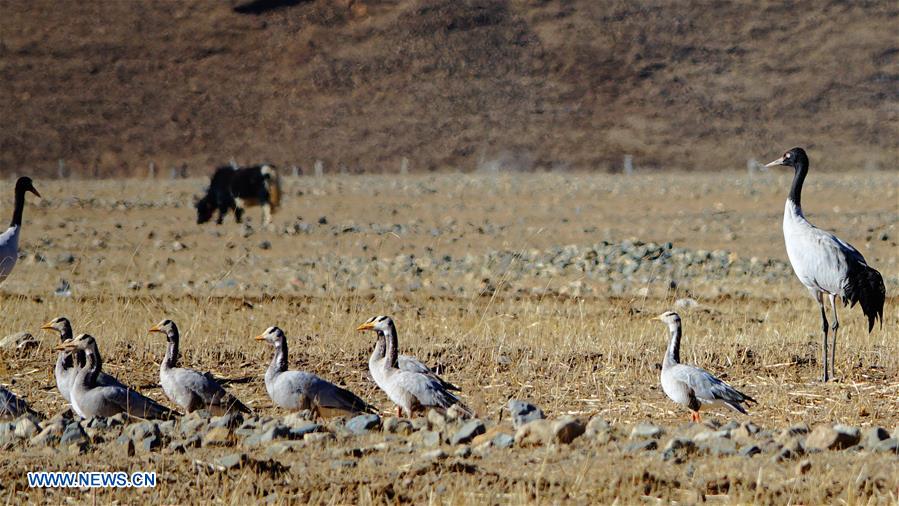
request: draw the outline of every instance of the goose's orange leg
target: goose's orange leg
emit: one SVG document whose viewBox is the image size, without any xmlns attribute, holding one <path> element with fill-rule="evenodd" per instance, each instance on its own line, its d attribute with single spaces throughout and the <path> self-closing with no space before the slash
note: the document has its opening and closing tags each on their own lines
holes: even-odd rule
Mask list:
<svg viewBox="0 0 899 506">
<path fill-rule="evenodd" d="M 701 417 L 698 411 L 691 411 L 691 421 L 696 423 L 700 423 L 701 421 Z"/>
</svg>

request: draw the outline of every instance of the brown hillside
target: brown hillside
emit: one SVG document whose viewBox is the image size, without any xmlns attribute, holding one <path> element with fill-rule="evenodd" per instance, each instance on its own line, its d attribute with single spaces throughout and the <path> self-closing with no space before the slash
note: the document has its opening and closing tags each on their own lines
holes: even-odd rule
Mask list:
<svg viewBox="0 0 899 506">
<path fill-rule="evenodd" d="M 749 157 L 773 158 L 794 145 L 811 146 L 812 163 L 821 168 L 876 167 L 893 169 L 899 165 L 899 4 L 893 1 L 872 2 L 662 2 L 600 1 L 397 0 L 117 1 L 4 1 L 0 1 L 0 114 L 0 171 L 53 174 L 61 157 L 74 172 L 103 175 L 145 172 L 150 160 L 163 168 L 186 162 L 195 174 L 233 157 L 242 164 L 264 160 L 309 169 L 317 157 L 325 161 L 327 170 L 396 171 L 405 155 L 413 170 L 474 169 L 479 167 L 605 169 L 619 168 L 623 154 L 633 153 L 638 167 L 700 169 L 740 168 Z"/>
</svg>

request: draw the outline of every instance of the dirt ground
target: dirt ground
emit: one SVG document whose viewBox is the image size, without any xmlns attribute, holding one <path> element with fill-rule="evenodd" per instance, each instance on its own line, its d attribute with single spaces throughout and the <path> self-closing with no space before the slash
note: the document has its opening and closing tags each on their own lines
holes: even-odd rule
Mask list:
<svg viewBox="0 0 899 506">
<path fill-rule="evenodd" d="M 746 2 L 591 0 L 252 0 L 10 1 L 0 2 L 0 112 L 5 120 L 0 133 L 0 174 L 19 172 L 55 176 L 60 158 L 69 172 L 84 175 L 145 175 L 151 162 L 164 174 L 183 164 L 196 177 L 233 158 L 240 164 L 269 162 L 310 172 L 316 159 L 330 172 L 397 173 L 405 157 L 410 171 L 539 170 L 621 171 L 624 154 L 631 154 L 638 169 L 738 170 L 750 159 L 771 159 L 793 146 L 814 146 L 812 164 L 833 171 L 894 168 L 899 161 L 899 54 L 896 43 L 897 4 L 889 0 L 857 2 Z"/>
<path fill-rule="evenodd" d="M 690 297 L 697 305 L 678 309 L 684 320 L 683 360 L 705 367 L 759 400 L 748 417 L 715 410 L 704 413 L 706 421 L 748 421 L 774 431 L 798 424 L 838 423 L 899 433 L 899 247 L 899 182 L 894 173 L 860 172 L 836 175 L 811 173 L 803 197 L 809 220 L 853 243 L 884 276 L 888 294 L 883 325 L 868 335 L 860 308 L 842 309 L 835 382 L 819 383 L 820 323 L 816 308 L 792 273 L 777 266 L 786 261 L 780 222 L 790 177 L 775 172 L 749 179 L 743 173 L 642 175 L 630 177 L 542 174 L 522 177 L 471 175 L 285 178 L 285 203 L 269 230 L 259 226 L 259 209 L 247 212 L 251 224 L 195 225 L 192 200 L 203 180 L 35 181 L 45 199 L 28 199 L 18 266 L 2 287 L 0 336 L 29 330 L 42 344 L 24 352 L 5 351 L 0 381 L 49 417 L 66 408 L 52 381 L 55 337 L 38 329 L 55 316 L 68 315 L 76 330 L 98 337 L 106 370 L 168 405 L 157 379 L 165 342 L 146 330 L 165 317 L 182 327 L 183 363 L 229 380 L 228 388 L 261 415 L 282 416 L 266 396 L 262 377 L 271 352 L 251 338 L 272 324 L 282 326 L 291 341 L 290 368 L 309 370 L 349 388 L 388 414 L 393 407 L 366 375 L 372 337 L 353 330 L 372 315 L 389 314 L 397 321 L 401 349 L 444 371 L 479 417 L 501 427 L 511 426 L 504 408 L 510 398 L 524 398 L 541 407 L 550 419 L 569 414 L 586 421 L 598 415 L 622 433 L 617 443 L 582 437 L 570 445 L 501 449 L 474 456 L 431 460 L 421 458 L 422 449 L 380 432 L 306 446 L 300 451 L 271 457 L 264 447 L 243 450 L 264 465 L 210 472 L 205 465 L 235 449 L 197 448 L 181 454 L 164 449 L 128 456 L 107 441 L 75 454 L 56 448 L 14 447 L 0 463 L 0 496 L 6 502 L 258 502 L 379 504 L 403 502 L 451 504 L 714 502 L 896 504 L 899 497 L 899 461 L 895 454 L 838 451 L 807 454 L 810 470 L 798 471 L 796 460 L 777 461 L 765 454 L 754 457 L 697 455 L 675 465 L 658 454 L 622 451 L 630 426 L 648 421 L 676 434 L 689 415 L 666 398 L 657 382 L 668 331 L 651 318 Z M 720 272 L 705 264 L 703 274 L 669 280 L 612 272 L 606 276 L 535 265 L 478 263 L 496 252 L 543 252 L 568 245 L 579 251 L 603 241 L 669 243 L 693 251 L 725 251 L 734 266 L 751 257 L 774 266 L 761 277 L 732 267 Z M 31 490 L 24 477 L 31 470 L 156 470 L 161 483 L 146 490 Z M 72 295 L 53 293 L 64 278 Z M 11 195 L 11 184 L 4 183 L 0 195 Z"/>
</svg>

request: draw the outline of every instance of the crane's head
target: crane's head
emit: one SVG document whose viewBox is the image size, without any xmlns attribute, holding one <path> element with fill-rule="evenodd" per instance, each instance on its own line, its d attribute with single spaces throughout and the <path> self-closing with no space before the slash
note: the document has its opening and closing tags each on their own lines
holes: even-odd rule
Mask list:
<svg viewBox="0 0 899 506">
<path fill-rule="evenodd" d="M 796 147 L 784 153 L 782 157 L 767 164 L 766 167 L 783 166 L 790 166 L 795 168 L 799 165 L 807 167 L 808 165 L 808 158 L 803 148 Z"/>
<path fill-rule="evenodd" d="M 18 178 L 16 184 L 15 191 L 17 195 L 22 194 L 23 196 L 26 191 L 34 194 L 38 197 L 42 197 L 41 196 L 38 191 L 34 188 L 32 178 L 25 176 Z"/>
</svg>

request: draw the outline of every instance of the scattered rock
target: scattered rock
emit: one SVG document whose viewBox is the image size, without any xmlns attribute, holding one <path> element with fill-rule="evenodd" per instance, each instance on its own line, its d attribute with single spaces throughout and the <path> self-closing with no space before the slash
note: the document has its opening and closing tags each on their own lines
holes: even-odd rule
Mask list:
<svg viewBox="0 0 899 506">
<path fill-rule="evenodd" d="M 509 434 L 504 433 L 500 433 L 495 436 L 491 441 L 492 446 L 498 448 L 509 448 L 514 444 L 515 440 L 513 436 Z"/>
<path fill-rule="evenodd" d="M 441 449 L 436 449 L 423 453 L 420 457 L 424 460 L 444 460 L 447 456 L 446 452 Z"/>
<path fill-rule="evenodd" d="M 758 446 L 750 444 L 743 447 L 739 450 L 738 455 L 745 457 L 751 457 L 758 454 L 762 452 L 762 451 Z"/>
<path fill-rule="evenodd" d="M 202 438 L 202 447 L 213 446 L 230 446 L 234 444 L 234 442 L 229 429 L 225 427 L 216 427 L 207 431 L 205 435 Z"/>
<path fill-rule="evenodd" d="M 486 429 L 484 423 L 477 419 L 472 419 L 463 424 L 461 428 L 454 433 L 450 440 L 450 444 L 454 445 L 465 444 L 469 443 L 477 436 L 485 433 Z"/>
<path fill-rule="evenodd" d="M 225 470 L 239 468 L 248 462 L 248 457 L 246 453 L 233 453 L 224 456 L 216 460 L 216 464 Z"/>
<path fill-rule="evenodd" d="M 255 446 L 268 443 L 278 439 L 283 439 L 288 437 L 291 429 L 286 426 L 278 424 L 276 424 L 267 428 L 265 427 L 260 429 L 254 434 L 248 437 L 244 440 L 244 444 L 248 446 Z M 205 439 L 204 441 L 204 446 L 206 446 Z"/>
<path fill-rule="evenodd" d="M 511 399 L 508 403 L 508 409 L 511 414 L 514 428 L 518 429 L 526 424 L 535 420 L 544 419 L 544 414 L 538 407 L 525 401 L 515 399 Z"/>
<path fill-rule="evenodd" d="M 467 445 L 462 445 L 454 452 L 454 456 L 460 458 L 467 458 L 471 456 L 472 452 L 471 447 Z"/>
<path fill-rule="evenodd" d="M 88 442 L 89 438 L 79 422 L 71 422 L 65 429 L 60 439 L 60 446 L 69 446 L 75 444 L 80 444 Z"/>
<path fill-rule="evenodd" d="M 224 427 L 230 429 L 237 428 L 243 424 L 243 415 L 239 413 L 228 413 L 221 416 L 210 418 L 208 426 L 209 428 Z"/>
<path fill-rule="evenodd" d="M 624 446 L 623 451 L 626 453 L 636 453 L 644 451 L 652 451 L 658 449 L 658 442 L 654 439 L 646 439 L 644 440 L 632 442 Z"/>
<path fill-rule="evenodd" d="M 607 432 L 611 430 L 611 425 L 605 420 L 601 417 L 597 415 L 590 419 L 586 426 L 585 434 L 589 437 L 595 437 L 599 435 Z"/>
<path fill-rule="evenodd" d="M 412 423 L 407 420 L 394 417 L 387 417 L 382 422 L 382 431 L 393 434 L 408 435 L 413 432 L 413 428 Z"/>
<path fill-rule="evenodd" d="M 431 430 L 441 431 L 445 429 L 447 424 L 447 420 L 445 415 L 438 411 L 434 409 L 430 409 L 427 414 L 427 419 Z"/>
<path fill-rule="evenodd" d="M 9 335 L 0 340 L 0 349 L 19 352 L 38 347 L 40 343 L 34 338 L 32 334 L 23 331 Z"/>
<path fill-rule="evenodd" d="M 843 425 L 836 425 L 832 426 L 824 425 L 818 425 L 807 438 L 805 444 L 806 448 L 821 450 L 841 450 L 858 444 L 861 438 L 861 434 L 859 428 L 850 427 Z"/>
<path fill-rule="evenodd" d="M 316 423 L 311 422 L 307 422 L 301 425 L 295 426 L 289 428 L 289 439 L 303 439 L 306 434 L 317 432 L 321 432 L 324 428 L 322 426 Z"/>
<path fill-rule="evenodd" d="M 865 432 L 864 443 L 865 448 L 870 449 L 874 449 L 878 447 L 881 442 L 890 438 L 890 434 L 883 427 L 872 427 Z"/>
<path fill-rule="evenodd" d="M 549 444 L 553 440 L 552 424 L 547 420 L 540 418 L 522 425 L 516 432 L 514 439 L 517 445 L 523 447 L 530 446 Z"/>
<path fill-rule="evenodd" d="M 555 421 L 552 426 L 553 441 L 557 443 L 569 444 L 582 435 L 585 431 L 585 426 L 581 421 L 571 416 L 564 416 Z"/>
<path fill-rule="evenodd" d="M 346 429 L 355 434 L 359 435 L 378 428 L 381 421 L 379 416 L 375 414 L 362 414 L 364 415 L 359 415 L 349 420 L 346 424 Z"/>
<path fill-rule="evenodd" d="M 899 454 L 899 439 L 893 437 L 881 441 L 874 450 L 878 452 L 883 452 L 890 453 Z"/>
<path fill-rule="evenodd" d="M 14 432 L 15 436 L 21 439 L 30 439 L 39 433 L 41 429 L 39 425 L 29 416 L 22 416 L 16 421 Z"/>
<path fill-rule="evenodd" d="M 671 439 L 662 450 L 662 460 L 675 460 L 675 462 L 680 463 L 684 457 L 696 451 L 696 444 L 690 439 L 679 437 Z"/>
<path fill-rule="evenodd" d="M 664 432 L 662 428 L 652 424 L 646 423 L 639 423 L 633 427 L 630 436 L 632 439 L 639 438 L 650 438 L 657 439 L 661 437 Z"/>
<path fill-rule="evenodd" d="M 812 468 L 812 464 L 810 460 L 806 459 L 798 463 L 796 467 L 796 475 L 804 475 L 808 473 Z"/>
</svg>

